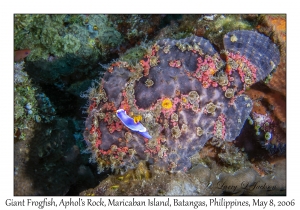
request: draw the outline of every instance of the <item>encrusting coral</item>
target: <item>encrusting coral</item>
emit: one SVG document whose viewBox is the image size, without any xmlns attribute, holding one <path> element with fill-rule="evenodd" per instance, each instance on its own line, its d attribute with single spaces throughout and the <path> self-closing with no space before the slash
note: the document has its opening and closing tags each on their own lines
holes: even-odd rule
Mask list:
<svg viewBox="0 0 300 210">
<path fill-rule="evenodd" d="M 26 140 L 31 137 L 32 137 L 34 129 L 35 124 L 39 121 L 38 103 L 35 97 L 36 93 L 36 88 L 32 84 L 30 79 L 28 75 L 24 70 L 24 61 L 20 62 L 14 63 L 14 122 L 14 131 L 15 139 Z"/>
<path fill-rule="evenodd" d="M 28 61 L 47 60 L 53 56 L 56 58 L 60 58 L 69 53 L 76 53 L 81 57 L 89 57 L 93 60 L 99 58 L 100 55 L 105 56 L 108 48 L 113 47 L 117 47 L 123 40 L 121 35 L 115 28 L 110 26 L 111 25 L 106 15 L 67 15 L 57 14 L 53 15 L 35 14 L 17 14 L 14 16 L 15 28 L 15 34 L 14 38 L 15 44 L 15 50 L 24 49 L 30 49 L 31 53 L 27 58 Z"/>
</svg>

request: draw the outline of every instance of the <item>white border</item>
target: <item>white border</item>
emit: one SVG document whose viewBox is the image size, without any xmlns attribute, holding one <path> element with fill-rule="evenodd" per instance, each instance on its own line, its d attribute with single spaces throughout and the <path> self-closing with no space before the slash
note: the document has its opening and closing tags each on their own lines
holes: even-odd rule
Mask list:
<svg viewBox="0 0 300 210">
<path fill-rule="evenodd" d="M 300 173 L 299 166 L 299 123 L 299 103 L 300 89 L 297 85 L 300 80 L 299 55 L 298 51 L 299 41 L 299 20 L 298 5 L 292 2 L 275 0 L 269 1 L 256 0 L 246 1 L 237 0 L 233 1 L 225 0 L 213 0 L 199 1 L 201 0 L 169 1 L 154 0 L 146 1 L 123 1 L 119 0 L 109 1 L 63 1 L 54 0 L 46 1 L 15 0 L 11 1 L 1 1 L 0 6 L 0 40 L 1 44 L 0 69 L 0 75 L 1 107 L 0 111 L 1 151 L 1 178 L 0 203 L 1 209 L 11 209 L 16 207 L 6 207 L 4 201 L 9 198 L 16 199 L 27 198 L 29 197 L 13 197 L 13 62 L 13 13 L 129 13 L 147 13 L 151 14 L 156 13 L 175 13 L 179 14 L 186 13 L 287 13 L 287 104 L 287 158 L 288 162 L 287 167 L 287 197 L 261 197 L 262 200 L 272 199 L 277 200 L 290 200 L 295 198 L 300 189 L 298 178 Z M 231 197 L 227 199 L 251 200 L 253 197 Z M 300 198 L 296 199 L 296 206 L 299 206 Z M 212 198 L 210 197 L 201 197 L 202 200 Z M 194 200 L 192 196 L 183 198 Z M 59 200 L 66 197 L 55 197 Z M 35 209 L 29 207 L 21 208 L 24 209 Z M 112 209 L 118 209 L 121 207 L 116 207 Z"/>
</svg>

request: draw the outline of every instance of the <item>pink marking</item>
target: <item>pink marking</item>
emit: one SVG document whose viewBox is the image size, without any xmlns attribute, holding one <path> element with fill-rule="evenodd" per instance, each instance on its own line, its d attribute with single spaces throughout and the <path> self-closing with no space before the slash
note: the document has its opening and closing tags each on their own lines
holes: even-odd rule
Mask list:
<svg viewBox="0 0 300 210">
<path fill-rule="evenodd" d="M 112 152 L 109 150 L 108 151 L 102 150 L 101 149 L 99 150 L 100 154 L 104 155 L 108 155 Z"/>
<path fill-rule="evenodd" d="M 212 86 L 214 87 L 218 87 L 218 83 L 216 82 L 212 82 Z"/>
<path fill-rule="evenodd" d="M 101 140 L 96 140 L 95 147 L 98 148 L 101 144 L 102 143 Z"/>
<path fill-rule="evenodd" d="M 198 57 L 197 60 L 200 65 L 203 61 L 204 60 L 200 57 Z"/>
<path fill-rule="evenodd" d="M 237 95 L 240 95 L 244 93 L 245 91 L 246 90 L 242 90 L 238 92 Z"/>
<path fill-rule="evenodd" d="M 92 126 L 90 130 L 90 134 L 93 134 L 95 132 L 95 128 L 93 124 L 92 125 Z"/>
<path fill-rule="evenodd" d="M 109 133 L 114 133 L 112 132 L 116 131 L 116 126 L 113 124 L 112 124 L 108 126 L 108 129 Z"/>
<path fill-rule="evenodd" d="M 123 127 L 123 123 L 119 121 L 120 122 L 116 122 L 115 125 L 117 126 L 115 126 L 117 131 L 121 131 Z"/>
<path fill-rule="evenodd" d="M 161 149 L 159 145 L 157 145 L 156 148 L 156 149 L 158 153 Z"/>
<path fill-rule="evenodd" d="M 175 105 L 181 101 L 178 97 L 175 97 L 173 100 Z"/>
<path fill-rule="evenodd" d="M 145 60 L 141 60 L 140 63 L 142 65 L 144 69 L 144 76 L 148 76 L 149 75 L 150 65 L 150 61 L 149 57 L 146 57 L 146 62 Z"/>
<path fill-rule="evenodd" d="M 218 120 L 216 120 L 222 123 L 222 139 L 224 140 L 226 131 L 225 128 L 225 115 L 224 114 L 220 114 L 222 115 L 218 116 Z M 214 127 L 214 131 L 213 129 L 214 136 L 216 133 L 216 126 L 217 122 L 215 122 Z"/>
<path fill-rule="evenodd" d="M 106 114 L 105 112 L 104 122 L 108 122 L 110 118 L 110 116 L 108 112 Z"/>
</svg>

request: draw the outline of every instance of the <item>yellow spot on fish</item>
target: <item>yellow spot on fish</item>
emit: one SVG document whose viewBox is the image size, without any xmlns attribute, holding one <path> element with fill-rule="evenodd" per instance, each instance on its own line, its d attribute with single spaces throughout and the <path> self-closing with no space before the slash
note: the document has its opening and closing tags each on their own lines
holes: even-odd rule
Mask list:
<svg viewBox="0 0 300 210">
<path fill-rule="evenodd" d="M 162 107 L 166 109 L 168 109 L 172 108 L 172 102 L 169 98 L 165 98 L 162 102 Z"/>
</svg>

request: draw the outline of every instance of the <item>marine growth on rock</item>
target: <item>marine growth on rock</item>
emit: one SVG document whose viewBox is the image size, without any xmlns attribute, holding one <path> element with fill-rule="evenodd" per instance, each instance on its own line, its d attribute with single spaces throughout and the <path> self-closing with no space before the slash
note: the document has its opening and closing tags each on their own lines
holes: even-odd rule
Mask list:
<svg viewBox="0 0 300 210">
<path fill-rule="evenodd" d="M 146 161 L 171 172 L 188 170 L 191 166 L 190 157 L 201 150 L 207 141 L 213 137 L 226 141 L 232 141 L 238 136 L 252 108 L 252 100 L 243 93 L 246 88 L 263 79 L 278 65 L 280 59 L 277 46 L 270 41 L 268 37 L 254 31 L 241 30 L 227 33 L 224 37 L 224 61 L 209 41 L 201 37 L 193 36 L 179 40 L 164 39 L 156 42 L 140 62 L 133 67 L 124 62 L 120 61 L 113 63 L 102 79 L 98 88 L 91 88 L 89 94 L 89 104 L 84 137 L 92 154 L 91 161 L 97 162 L 99 172 L 109 168 L 125 171 L 136 167 L 140 161 Z M 133 123 L 137 116 L 141 116 L 139 122 L 146 130 L 151 138 L 147 138 L 143 135 L 122 122 L 117 115 L 117 110 L 124 110 Z"/>
</svg>

